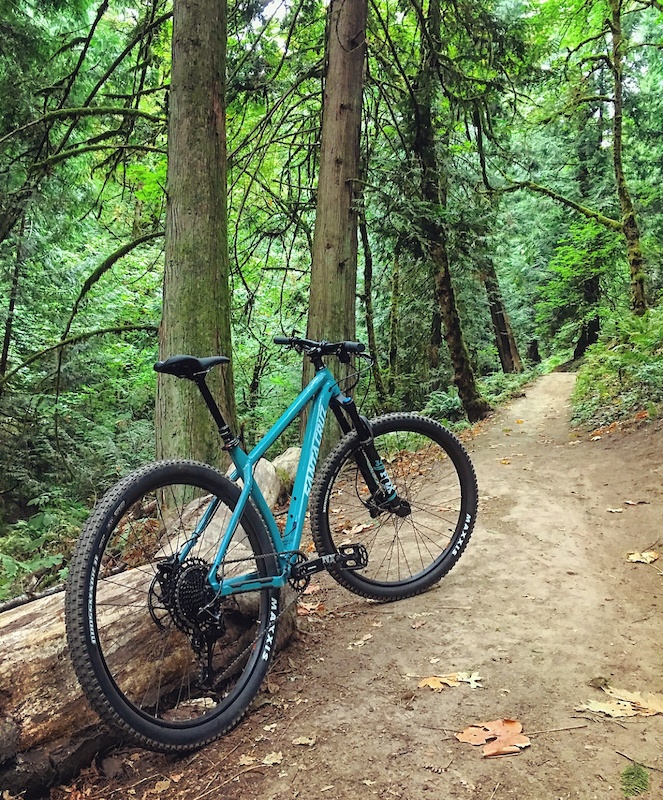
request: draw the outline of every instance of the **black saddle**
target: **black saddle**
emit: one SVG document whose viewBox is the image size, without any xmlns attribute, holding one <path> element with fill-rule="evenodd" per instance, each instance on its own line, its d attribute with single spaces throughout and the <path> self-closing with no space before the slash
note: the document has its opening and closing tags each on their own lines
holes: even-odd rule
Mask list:
<svg viewBox="0 0 663 800">
<path fill-rule="evenodd" d="M 198 358 L 188 355 L 178 355 L 167 358 L 165 361 L 160 361 L 154 364 L 154 370 L 160 373 L 169 374 L 181 378 L 193 380 L 206 375 L 215 365 L 230 363 L 230 358 L 223 356 L 214 356 L 202 358 Z"/>
</svg>

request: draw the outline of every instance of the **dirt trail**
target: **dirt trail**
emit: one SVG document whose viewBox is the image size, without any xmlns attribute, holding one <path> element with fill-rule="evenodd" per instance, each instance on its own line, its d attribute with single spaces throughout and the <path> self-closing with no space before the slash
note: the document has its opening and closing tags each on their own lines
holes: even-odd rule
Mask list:
<svg viewBox="0 0 663 800">
<path fill-rule="evenodd" d="M 437 588 L 422 596 L 390 605 L 373 605 L 339 589 L 325 575 L 319 594 L 327 612 L 306 617 L 297 640 L 277 660 L 256 711 L 225 739 L 186 759 L 167 758 L 130 749 L 116 752 L 68 789 L 53 790 L 55 800 L 88 788 L 90 798 L 165 796 L 198 800 L 206 797 L 323 800 L 327 798 L 449 798 L 542 800 L 622 798 L 619 775 L 632 758 L 653 768 L 648 798 L 663 799 L 663 715 L 615 721 L 573 709 L 591 699 L 608 699 L 588 683 L 601 675 L 617 688 L 663 693 L 663 652 L 660 622 L 663 605 L 663 578 L 655 566 L 627 563 L 625 553 L 657 544 L 663 550 L 663 423 L 607 433 L 598 439 L 570 430 L 568 400 L 574 377 L 560 372 L 540 379 L 523 397 L 491 419 L 468 444 L 478 474 L 482 510 L 472 541 L 459 563 Z M 457 742 L 452 734 L 471 724 L 502 717 L 517 718 L 532 737 L 532 746 L 517 756 L 483 759 L 479 748 Z M 458 671 L 479 672 L 484 689 L 463 685 L 437 693 L 417 687 L 418 678 Z M 316 740 L 312 746 L 292 743 L 298 736 Z M 260 763 L 270 754 L 281 762 L 267 767 Z"/>
</svg>

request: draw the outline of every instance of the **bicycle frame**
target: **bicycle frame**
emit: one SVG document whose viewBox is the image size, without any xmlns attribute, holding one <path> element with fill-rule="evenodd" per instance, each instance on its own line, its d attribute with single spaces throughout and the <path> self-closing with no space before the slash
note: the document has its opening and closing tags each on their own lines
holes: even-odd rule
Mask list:
<svg viewBox="0 0 663 800">
<path fill-rule="evenodd" d="M 232 481 L 242 478 L 243 488 L 208 574 L 208 581 L 217 595 L 224 596 L 269 587 L 279 588 L 285 585 L 291 565 L 286 554 L 299 549 L 304 522 L 328 409 L 332 400 L 342 394 L 333 375 L 326 366 L 317 371 L 314 377 L 254 448 L 247 454 L 237 442 L 228 448 L 235 469 L 229 477 Z M 297 471 L 287 518 L 285 534 L 281 535 L 273 515 L 253 475 L 253 469 L 268 449 L 310 402 L 311 406 L 303 441 L 302 454 Z M 253 574 L 238 576 L 219 581 L 217 573 L 239 524 L 250 497 L 253 501 L 266 525 L 279 562 L 280 572 L 277 576 L 266 578 Z M 215 514 L 217 504 L 213 501 L 179 555 L 179 561 L 183 562 Z"/>
</svg>

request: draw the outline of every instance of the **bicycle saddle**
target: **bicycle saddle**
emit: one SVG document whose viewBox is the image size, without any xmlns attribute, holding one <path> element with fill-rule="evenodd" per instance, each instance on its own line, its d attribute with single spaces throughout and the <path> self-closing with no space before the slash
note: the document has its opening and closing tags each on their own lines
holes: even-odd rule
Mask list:
<svg viewBox="0 0 663 800">
<path fill-rule="evenodd" d="M 225 356 L 214 356 L 202 358 L 198 358 L 188 355 L 177 355 L 168 358 L 164 361 L 160 361 L 154 364 L 154 370 L 158 372 L 172 375 L 176 377 L 194 380 L 200 376 L 204 376 L 216 365 L 229 363 L 230 359 Z"/>
</svg>

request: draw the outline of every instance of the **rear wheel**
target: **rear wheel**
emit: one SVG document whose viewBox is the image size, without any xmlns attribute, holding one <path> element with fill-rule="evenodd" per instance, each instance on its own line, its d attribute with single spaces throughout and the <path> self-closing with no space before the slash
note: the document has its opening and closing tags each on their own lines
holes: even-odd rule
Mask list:
<svg viewBox="0 0 663 800">
<path fill-rule="evenodd" d="M 327 570 L 341 585 L 360 595 L 377 600 L 399 599 L 420 593 L 440 580 L 457 562 L 468 543 L 475 521 L 477 509 L 477 485 L 474 470 L 468 455 L 458 439 L 437 422 L 416 414 L 390 414 L 371 421 L 375 447 L 397 492 L 399 501 L 391 506 L 379 503 L 371 492 L 358 464 L 364 461 L 358 435 L 354 431 L 342 439 L 323 465 L 311 496 L 311 523 L 313 538 L 320 555 L 335 553 L 341 544 L 362 543 L 368 551 L 368 565 L 360 570 L 350 570 L 331 565 Z"/>
<path fill-rule="evenodd" d="M 67 637 L 76 674 L 92 706 L 102 718 L 143 747 L 169 752 L 195 749 L 221 735 L 241 719 L 262 683 L 271 659 L 278 615 L 279 590 L 267 588 L 223 599 L 216 596 L 207 578 L 220 542 L 240 493 L 239 488 L 209 466 L 187 461 L 170 461 L 150 465 L 128 476 L 104 496 L 85 525 L 72 560 L 66 598 Z M 276 574 L 277 564 L 268 535 L 256 511 L 248 505 L 217 574 L 219 580 L 250 574 L 268 577 Z"/>
</svg>

